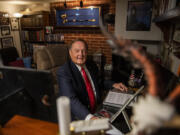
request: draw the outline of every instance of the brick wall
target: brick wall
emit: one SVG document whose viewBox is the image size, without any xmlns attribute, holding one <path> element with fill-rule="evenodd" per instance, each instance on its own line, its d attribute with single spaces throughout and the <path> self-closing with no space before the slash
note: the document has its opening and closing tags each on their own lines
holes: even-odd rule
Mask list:
<svg viewBox="0 0 180 135">
<path fill-rule="evenodd" d="M 64 34 L 65 42 L 67 44 L 68 44 L 73 40 L 79 38 L 81 38 L 87 41 L 89 49 L 87 53 L 92 54 L 96 52 L 102 52 L 105 57 L 106 61 L 106 63 L 111 63 L 112 61 L 112 56 L 111 49 L 107 43 L 106 42 L 106 37 L 104 37 L 100 30 L 100 28 L 79 28 L 76 27 L 72 28 L 57 28 L 56 27 L 55 32 L 58 32 Z M 89 6 L 101 6 L 103 14 L 108 13 L 115 13 L 115 0 L 83 0 L 83 5 L 84 7 Z M 55 10 L 56 8 L 60 9 L 64 9 L 64 1 L 60 2 L 57 2 L 51 3 L 51 21 L 52 25 L 55 25 Z M 79 7 L 80 5 L 80 0 L 75 0 L 73 1 L 67 1 L 67 6 L 68 8 Z M 114 25 L 108 25 L 108 30 L 111 30 L 109 31 L 114 32 Z"/>
</svg>

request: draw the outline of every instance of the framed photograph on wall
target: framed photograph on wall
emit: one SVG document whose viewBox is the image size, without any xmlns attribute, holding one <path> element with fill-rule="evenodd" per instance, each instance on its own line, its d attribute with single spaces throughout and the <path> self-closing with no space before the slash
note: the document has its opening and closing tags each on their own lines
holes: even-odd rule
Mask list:
<svg viewBox="0 0 180 135">
<path fill-rule="evenodd" d="M 11 18 L 11 27 L 12 31 L 18 31 L 19 29 L 19 22 L 18 18 Z"/>
<path fill-rule="evenodd" d="M 2 27 L 1 28 L 1 35 L 4 36 L 10 35 L 10 27 L 8 26 L 4 26 Z"/>
<path fill-rule="evenodd" d="M 14 46 L 13 37 L 4 37 L 6 38 L 1 38 L 1 42 L 2 48 L 14 47 L 12 46 Z"/>
<path fill-rule="evenodd" d="M 152 9 L 152 0 L 145 0 L 141 1 L 128 1 L 128 5 L 127 18 L 126 30 L 129 31 L 150 31 L 151 25 Z"/>
</svg>

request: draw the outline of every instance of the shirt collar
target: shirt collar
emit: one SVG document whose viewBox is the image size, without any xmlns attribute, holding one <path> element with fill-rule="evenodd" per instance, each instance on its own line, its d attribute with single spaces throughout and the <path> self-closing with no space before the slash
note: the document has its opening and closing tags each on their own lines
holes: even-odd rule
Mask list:
<svg viewBox="0 0 180 135">
<path fill-rule="evenodd" d="M 80 65 L 75 64 L 79 71 L 81 71 L 81 66 L 79 66 Z M 86 69 L 86 65 L 84 65 L 82 66 L 85 70 Z"/>
</svg>

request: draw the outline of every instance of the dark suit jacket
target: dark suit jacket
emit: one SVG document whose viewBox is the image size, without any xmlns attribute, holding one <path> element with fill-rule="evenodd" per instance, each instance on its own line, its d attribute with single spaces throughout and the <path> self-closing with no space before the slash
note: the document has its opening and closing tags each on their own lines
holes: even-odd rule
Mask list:
<svg viewBox="0 0 180 135">
<path fill-rule="evenodd" d="M 57 77 L 58 81 L 59 89 L 60 96 L 65 96 L 70 97 L 72 118 L 81 119 L 85 119 L 85 118 L 90 112 L 90 105 L 88 95 L 84 81 L 80 72 L 76 66 L 72 61 L 68 61 L 61 67 L 60 67 L 57 73 Z M 97 102 L 101 101 L 100 100 L 101 94 L 100 88 L 101 86 L 100 84 L 101 82 L 97 75 L 98 75 L 98 68 L 93 64 L 87 62 L 86 65 L 86 66 L 88 69 L 95 87 L 96 92 Z M 106 82 L 106 87 L 110 87 L 109 88 L 112 86 L 112 82 L 108 82 L 107 84 Z"/>
</svg>

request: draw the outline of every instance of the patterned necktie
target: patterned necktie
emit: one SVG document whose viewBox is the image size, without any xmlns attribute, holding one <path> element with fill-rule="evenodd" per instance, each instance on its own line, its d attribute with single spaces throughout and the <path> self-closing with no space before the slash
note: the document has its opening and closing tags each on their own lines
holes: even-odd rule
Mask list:
<svg viewBox="0 0 180 135">
<path fill-rule="evenodd" d="M 81 71 L 83 75 L 83 77 L 85 81 L 86 89 L 88 93 L 90 103 L 91 111 L 93 114 L 95 110 L 95 98 L 92 86 L 88 77 L 83 67 L 82 66 Z"/>
</svg>

